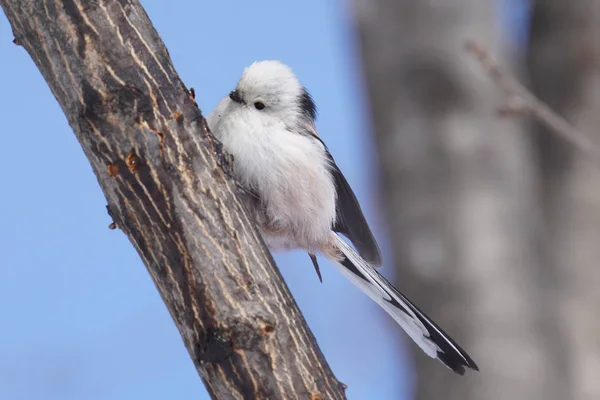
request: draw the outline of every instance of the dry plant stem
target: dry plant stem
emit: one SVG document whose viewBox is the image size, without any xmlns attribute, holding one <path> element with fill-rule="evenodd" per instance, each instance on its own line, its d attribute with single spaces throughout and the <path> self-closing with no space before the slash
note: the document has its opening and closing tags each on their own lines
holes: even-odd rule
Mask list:
<svg viewBox="0 0 600 400">
<path fill-rule="evenodd" d="M 345 399 L 344 387 L 333 375 L 294 301 L 238 197 L 236 186 L 221 169 L 215 155 L 219 146 L 207 132 L 202 115 L 174 69 L 166 49 L 138 0 L 0 0 L 0 4 L 12 27 L 15 39 L 30 55 L 44 77 L 65 114 L 87 157 L 106 197 L 114 225 L 125 233 L 137 250 L 152 277 L 178 328 L 187 349 L 212 399 Z M 221 164 L 228 158 L 220 155 Z"/>
<path fill-rule="evenodd" d="M 566 120 L 555 112 L 546 104 L 536 97 L 513 77 L 497 65 L 484 47 L 472 41 L 467 41 L 466 50 L 476 58 L 498 87 L 505 93 L 507 100 L 505 107 L 500 110 L 502 115 L 518 114 L 523 115 L 529 115 L 535 118 L 541 123 L 571 144 L 579 151 L 600 167 L 600 148 L 591 141 L 588 136 L 573 126 Z"/>
</svg>

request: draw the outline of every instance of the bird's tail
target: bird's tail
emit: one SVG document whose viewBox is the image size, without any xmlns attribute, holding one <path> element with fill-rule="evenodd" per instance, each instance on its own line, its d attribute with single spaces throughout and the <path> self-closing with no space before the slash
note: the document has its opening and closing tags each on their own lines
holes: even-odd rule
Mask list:
<svg viewBox="0 0 600 400">
<path fill-rule="evenodd" d="M 428 317 L 402 294 L 392 286 L 390 282 L 381 275 L 358 255 L 356 251 L 347 244 L 339 235 L 332 233 L 336 246 L 343 254 L 343 259 L 333 264 L 356 285 L 383 308 L 404 330 L 423 351 L 432 358 L 437 358 L 444 364 L 458 374 L 463 375 L 466 367 L 479 371 L 478 367 L 468 354 Z"/>
</svg>

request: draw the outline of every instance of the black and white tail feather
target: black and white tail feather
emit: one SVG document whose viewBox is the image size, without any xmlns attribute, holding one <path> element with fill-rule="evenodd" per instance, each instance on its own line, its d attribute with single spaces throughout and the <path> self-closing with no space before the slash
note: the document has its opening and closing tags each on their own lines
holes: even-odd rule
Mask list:
<svg viewBox="0 0 600 400">
<path fill-rule="evenodd" d="M 338 234 L 332 233 L 337 246 L 344 256 L 340 262 L 332 262 L 338 269 L 357 286 L 384 309 L 404 330 L 419 347 L 429 356 L 438 359 L 445 365 L 456 373 L 461 375 L 465 374 L 465 367 L 479 371 L 478 367 L 468 354 L 428 317 L 421 311 L 370 265 L 361 258 L 354 249 L 349 246 Z"/>
</svg>

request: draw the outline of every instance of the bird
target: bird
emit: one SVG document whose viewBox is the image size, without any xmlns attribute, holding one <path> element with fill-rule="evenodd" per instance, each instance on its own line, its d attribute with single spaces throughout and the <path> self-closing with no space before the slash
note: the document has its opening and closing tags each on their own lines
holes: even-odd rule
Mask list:
<svg viewBox="0 0 600 400">
<path fill-rule="evenodd" d="M 249 207 L 265 244 L 273 251 L 300 249 L 309 253 L 320 280 L 320 273 L 316 258 L 317 254 L 324 256 L 345 276 L 386 311 L 427 355 L 440 361 L 457 374 L 463 375 L 467 369 L 479 371 L 478 366 L 464 350 L 432 320 L 389 282 L 376 268 L 382 265 L 381 252 L 354 193 L 316 128 L 317 109 L 313 98 L 288 65 L 276 60 L 255 61 L 245 68 L 235 88 L 222 98 L 205 120 L 212 134 L 233 158 L 232 176 L 252 200 Z"/>
</svg>

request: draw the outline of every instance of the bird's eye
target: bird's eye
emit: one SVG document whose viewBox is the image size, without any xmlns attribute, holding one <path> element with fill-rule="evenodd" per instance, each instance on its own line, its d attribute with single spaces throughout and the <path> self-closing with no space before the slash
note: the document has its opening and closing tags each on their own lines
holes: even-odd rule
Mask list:
<svg viewBox="0 0 600 400">
<path fill-rule="evenodd" d="M 255 103 L 254 101 L 254 105 L 257 110 L 261 110 L 265 108 L 265 104 L 264 103 L 260 101 L 256 101 Z"/>
</svg>

